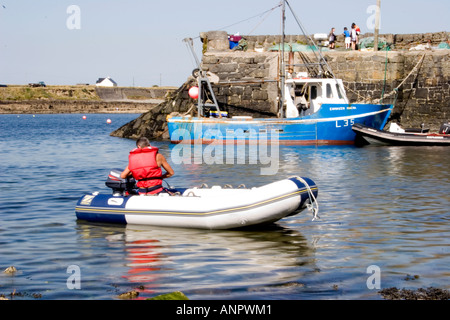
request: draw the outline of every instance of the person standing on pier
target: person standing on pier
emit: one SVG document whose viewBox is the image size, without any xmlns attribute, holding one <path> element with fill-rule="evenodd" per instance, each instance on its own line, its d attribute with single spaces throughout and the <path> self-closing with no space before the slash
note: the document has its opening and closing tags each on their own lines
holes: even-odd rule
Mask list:
<svg viewBox="0 0 450 320">
<path fill-rule="evenodd" d="M 356 30 L 356 24 L 354 23 L 352 23 L 350 35 L 351 35 L 351 44 L 352 50 L 357 50 L 358 34 Z"/>
<path fill-rule="evenodd" d="M 344 27 L 344 31 L 343 34 L 345 38 L 345 47 L 346 49 L 350 49 L 351 43 L 351 38 L 350 31 L 348 31 L 347 27 Z"/>
<path fill-rule="evenodd" d="M 331 49 L 335 49 L 335 47 L 336 35 L 334 34 L 335 30 L 335 28 L 332 28 L 330 33 L 329 36 L 329 48 Z"/>
</svg>

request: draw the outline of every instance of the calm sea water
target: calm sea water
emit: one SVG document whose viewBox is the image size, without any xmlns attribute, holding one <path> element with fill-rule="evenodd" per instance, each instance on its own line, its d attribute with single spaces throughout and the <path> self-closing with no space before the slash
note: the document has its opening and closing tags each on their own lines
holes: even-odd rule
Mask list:
<svg viewBox="0 0 450 320">
<path fill-rule="evenodd" d="M 379 279 L 381 288 L 396 287 L 413 289 L 423 287 L 450 288 L 449 220 L 450 198 L 450 171 L 448 165 L 448 150 L 444 147 L 280 147 L 278 175 L 260 176 L 261 164 L 192 164 L 172 164 L 177 174 L 168 181 L 174 186 L 241 184 L 256 186 L 294 175 L 308 176 L 319 185 L 320 221 L 311 221 L 312 215 L 306 211 L 278 222 L 275 227 L 258 230 L 234 231 L 207 231 L 89 223 L 77 221 L 74 212 L 76 201 L 81 195 L 95 191 L 109 192 L 104 183 L 110 168 L 126 167 L 128 153 L 134 146 L 134 141 L 109 136 L 110 132 L 131 120 L 138 115 L 88 115 L 85 121 L 77 114 L 67 115 L 0 115 L 0 271 L 12 265 L 18 270 L 13 276 L 0 272 L 0 293 L 8 297 L 12 291 L 17 293 L 14 299 L 53 299 L 115 299 L 123 292 L 138 290 L 142 298 L 179 290 L 192 299 L 382 299 L 377 289 L 370 289 Z M 80 289 L 70 288 L 67 284 L 74 266 L 80 270 Z M 164 142 L 154 142 L 169 159 L 174 146 Z"/>
</svg>

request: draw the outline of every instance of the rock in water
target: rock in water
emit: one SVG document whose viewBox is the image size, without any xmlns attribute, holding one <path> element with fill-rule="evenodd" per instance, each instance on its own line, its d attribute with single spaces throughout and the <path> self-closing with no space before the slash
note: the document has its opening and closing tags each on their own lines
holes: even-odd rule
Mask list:
<svg viewBox="0 0 450 320">
<path fill-rule="evenodd" d="M 146 299 L 149 300 L 189 300 L 186 295 L 179 291 L 177 291 L 171 293 L 159 295 L 152 298 Z"/>
<path fill-rule="evenodd" d="M 190 108 L 197 102 L 189 97 L 188 92 L 191 87 L 196 84 L 196 80 L 193 78 L 189 78 L 187 82 L 183 84 L 180 88 L 166 97 L 165 101 L 140 116 L 136 119 L 124 125 L 110 134 L 112 136 L 133 139 L 137 139 L 142 136 L 144 136 L 152 140 L 165 139 L 169 139 L 169 135 L 166 117 L 173 112 L 184 114 L 188 111 L 195 112 L 197 108 Z"/>
<path fill-rule="evenodd" d="M 16 271 L 17 273 L 17 269 L 13 266 L 11 266 L 7 268 L 4 270 L 4 273 L 11 274 L 15 273 Z"/>
</svg>

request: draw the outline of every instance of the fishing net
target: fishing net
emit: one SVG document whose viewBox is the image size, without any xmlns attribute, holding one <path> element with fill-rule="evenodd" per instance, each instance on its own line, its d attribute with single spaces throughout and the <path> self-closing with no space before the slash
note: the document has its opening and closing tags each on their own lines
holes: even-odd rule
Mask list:
<svg viewBox="0 0 450 320">
<path fill-rule="evenodd" d="M 360 49 L 365 49 L 374 48 L 374 37 L 368 37 L 364 38 L 359 41 L 359 45 Z M 388 43 L 385 38 L 379 37 L 378 40 L 378 50 L 383 50 L 390 51 L 392 46 L 392 44 Z"/>
<path fill-rule="evenodd" d="M 450 49 L 450 45 L 446 42 L 442 42 L 436 47 L 439 49 Z"/>
<path fill-rule="evenodd" d="M 296 43 L 285 43 L 284 46 L 284 50 L 287 52 L 291 52 L 289 51 L 296 52 L 307 52 L 318 51 L 317 47 L 316 47 L 312 45 L 308 45 Z M 277 51 L 281 50 L 282 46 L 283 45 L 277 44 L 269 48 L 269 51 Z M 321 47 L 321 51 L 328 51 L 329 49 L 325 47 Z"/>
</svg>

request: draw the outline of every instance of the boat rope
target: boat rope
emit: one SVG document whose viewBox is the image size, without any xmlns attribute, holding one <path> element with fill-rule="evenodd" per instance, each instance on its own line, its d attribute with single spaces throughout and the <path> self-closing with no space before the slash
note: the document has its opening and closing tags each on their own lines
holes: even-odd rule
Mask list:
<svg viewBox="0 0 450 320">
<path fill-rule="evenodd" d="M 266 14 L 267 13 L 269 14 L 276 9 L 280 7 L 281 7 L 281 3 L 276 6 L 272 8 L 248 18 L 241 20 L 231 24 L 217 29 L 219 31 L 223 31 L 231 27 L 235 27 L 234 26 L 248 21 L 262 16 Z M 199 36 L 195 37 L 191 39 L 197 39 L 201 37 Z M 261 22 L 251 31 L 252 33 L 256 27 L 258 27 Z M 266 17 L 262 19 L 264 20 L 268 17 L 266 15 Z"/>
<path fill-rule="evenodd" d="M 344 86 L 346 90 L 346 91 L 350 91 L 354 93 L 356 96 L 357 94 L 358 100 L 361 99 L 364 101 L 362 102 L 366 102 L 367 99 L 368 101 L 368 99 L 360 94 L 355 90 L 351 89 L 348 85 L 347 87 L 344 83 Z M 358 103 L 357 101 L 356 103 Z"/>
<path fill-rule="evenodd" d="M 336 80 L 336 77 L 327 61 L 322 54 L 321 50 L 317 50 L 317 52 L 314 50 L 312 51 L 317 60 L 320 61 L 319 67 L 325 74 L 329 74 L 333 78 Z M 301 30 L 304 36 L 312 43 L 313 47 L 318 48 L 310 33 L 308 33 L 306 29 L 300 21 L 300 20 L 295 13 L 289 2 L 285 0 L 285 2 L 289 8 L 294 19 Z M 324 64 L 326 68 L 322 68 Z"/>
<path fill-rule="evenodd" d="M 315 197 L 310 186 L 309 185 L 306 181 L 306 180 L 298 176 L 294 176 L 290 178 L 294 178 L 298 180 L 304 184 L 308 192 L 309 199 L 309 203 L 306 204 L 308 210 L 312 212 L 313 216 L 313 217 L 312 221 L 314 221 L 321 218 L 318 215 L 319 209 L 319 205 L 316 198 Z"/>
<path fill-rule="evenodd" d="M 261 16 L 265 13 L 266 13 L 265 17 L 262 18 L 257 24 L 247 35 L 247 36 L 252 35 L 253 32 L 264 22 L 275 9 L 281 6 L 281 2 L 279 5 L 267 11 L 266 11 L 259 16 Z"/>
<path fill-rule="evenodd" d="M 388 51 L 386 48 L 386 52 L 385 65 L 384 76 L 383 87 L 381 96 L 380 103 L 382 103 L 384 97 L 386 86 L 387 73 L 388 59 Z"/>
<path fill-rule="evenodd" d="M 420 68 L 419 66 L 421 66 L 426 55 L 426 53 L 424 53 L 419 61 L 413 69 L 407 76 L 392 92 L 388 94 L 388 96 L 393 94 L 397 92 L 398 90 L 405 82 L 413 73 L 417 68 L 417 72 L 419 72 Z"/>
<path fill-rule="evenodd" d="M 415 66 L 406 77 L 402 80 L 400 84 L 396 87 L 389 93 L 383 96 L 379 99 L 372 100 L 372 102 L 377 103 L 381 102 L 384 99 L 393 95 L 395 95 L 395 100 L 398 93 L 398 90 L 406 81 L 416 70 L 417 68 L 417 72 L 419 72 L 421 64 L 422 64 L 424 59 L 426 55 L 426 53 L 424 53 Z"/>
<path fill-rule="evenodd" d="M 230 25 L 220 28 L 219 31 L 228 29 L 228 28 L 244 22 L 246 22 L 255 18 L 263 16 L 264 14 L 269 13 L 273 11 L 281 6 L 281 3 L 276 6 L 263 12 L 248 18 L 234 23 Z M 253 33 L 253 30 L 252 31 Z"/>
<path fill-rule="evenodd" d="M 196 105 L 195 104 L 191 104 L 193 105 L 182 115 L 185 116 L 191 113 L 191 112 Z"/>
</svg>

